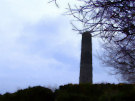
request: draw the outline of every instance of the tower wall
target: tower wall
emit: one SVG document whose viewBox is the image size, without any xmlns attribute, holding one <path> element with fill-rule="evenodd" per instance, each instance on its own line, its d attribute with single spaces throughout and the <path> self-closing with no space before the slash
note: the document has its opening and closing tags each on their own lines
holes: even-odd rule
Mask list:
<svg viewBox="0 0 135 101">
<path fill-rule="evenodd" d="M 79 83 L 92 83 L 92 41 L 91 34 L 88 32 L 86 32 L 82 34 L 82 38 L 81 49 L 81 54 L 80 69 L 80 74 Z"/>
</svg>

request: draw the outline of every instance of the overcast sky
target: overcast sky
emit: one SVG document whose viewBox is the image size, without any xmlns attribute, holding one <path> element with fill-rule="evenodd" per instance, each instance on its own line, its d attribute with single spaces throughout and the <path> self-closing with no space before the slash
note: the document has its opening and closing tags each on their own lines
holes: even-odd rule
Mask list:
<svg viewBox="0 0 135 101">
<path fill-rule="evenodd" d="M 79 72 L 81 41 L 81 35 L 77 34 L 77 32 L 73 31 L 70 23 L 71 17 L 62 15 L 64 13 L 67 3 L 61 1 L 59 10 L 54 4 L 47 4 L 48 0 L 0 0 L 0 93 L 2 94 L 6 92 L 13 92 L 18 89 L 25 88 L 29 86 L 34 86 L 39 85 L 49 87 L 57 87 L 60 85 L 68 84 L 69 83 L 78 84 L 79 80 Z M 96 58 L 97 54 L 100 50 L 97 40 L 93 38 L 93 83 L 99 83 L 104 82 L 117 83 L 118 79 L 114 76 L 109 75 L 107 67 L 103 67 L 103 66 L 97 57 Z"/>
</svg>

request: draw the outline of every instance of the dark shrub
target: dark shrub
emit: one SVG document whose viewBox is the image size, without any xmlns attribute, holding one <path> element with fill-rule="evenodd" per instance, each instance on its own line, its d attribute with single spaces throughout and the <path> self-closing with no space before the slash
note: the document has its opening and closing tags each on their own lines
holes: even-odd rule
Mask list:
<svg viewBox="0 0 135 101">
<path fill-rule="evenodd" d="M 17 91 L 15 95 L 19 98 L 16 99 L 24 99 L 26 101 L 54 101 L 54 95 L 52 91 L 50 89 L 38 86 L 36 87 L 30 88 L 23 90 L 19 90 L 18 93 Z"/>
<path fill-rule="evenodd" d="M 77 85 L 67 84 L 69 85 L 60 86 L 60 89 L 55 92 L 56 94 L 56 101 L 135 101 L 135 85 L 127 84 L 117 84 L 119 85 L 111 84 L 81 84 Z"/>
<path fill-rule="evenodd" d="M 135 101 L 135 85 L 129 84 L 117 84 L 119 85 L 111 84 L 82 84 L 76 85 L 78 84 L 72 85 L 74 84 L 67 84 L 69 85 L 59 86 L 61 87 L 54 92 L 56 93 L 53 93 L 50 89 L 39 86 L 34 87 L 30 87 L 26 89 L 22 90 L 18 90 L 17 92 L 10 94 L 12 93 L 7 93 L 3 95 L 0 95 L 0 101 Z"/>
<path fill-rule="evenodd" d="M 3 101 L 54 101 L 54 95 L 52 91 L 50 89 L 39 86 L 35 86 L 37 87 L 31 87 L 33 88 L 30 87 L 26 89 L 22 90 L 18 90 L 18 91 L 12 94 L 7 93 L 3 95 L 3 99 L 4 97 Z"/>
</svg>

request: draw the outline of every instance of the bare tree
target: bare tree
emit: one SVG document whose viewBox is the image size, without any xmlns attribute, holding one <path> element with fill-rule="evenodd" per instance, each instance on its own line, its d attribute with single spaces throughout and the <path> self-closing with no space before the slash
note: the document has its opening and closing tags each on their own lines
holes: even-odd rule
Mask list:
<svg viewBox="0 0 135 101">
<path fill-rule="evenodd" d="M 69 9 L 70 15 L 71 15 L 78 21 L 76 26 L 73 23 L 74 30 L 76 30 L 82 33 L 85 31 L 89 31 L 91 32 L 93 36 L 97 35 L 101 37 L 105 42 L 104 47 L 104 49 L 106 49 L 104 56 L 105 58 L 103 59 L 106 64 L 113 67 L 116 71 L 116 73 L 117 73 L 121 74 L 123 79 L 129 82 L 135 82 L 135 1 L 133 0 L 77 0 L 83 3 L 81 4 L 83 5 L 76 5 L 75 7 L 71 7 L 69 4 Z M 80 28 L 77 27 L 78 23 L 81 23 L 83 26 Z M 54 0 L 55 2 L 57 1 L 55 0 Z"/>
<path fill-rule="evenodd" d="M 121 74 L 121 76 L 124 81 L 128 81 L 130 83 L 135 83 L 135 4 L 134 0 L 80 0 L 85 4 L 83 5 L 74 9 L 70 9 L 72 8 L 69 6 L 71 14 L 72 15 L 80 22 L 84 25 L 82 31 L 91 31 L 93 35 L 98 35 L 105 41 L 104 48 L 105 50 L 103 58 L 104 57 L 103 59 L 102 59 L 105 64 L 110 66 L 114 68 L 116 74 Z M 74 28 L 78 30 L 76 27 Z"/>
<path fill-rule="evenodd" d="M 115 74 L 121 74 L 121 79 L 130 83 L 135 83 L 135 41 L 131 42 L 133 43 L 130 43 L 127 47 L 124 42 L 121 42 L 121 44 L 117 44 L 112 42 L 110 43 L 105 43 L 103 46 L 103 47 L 105 50 L 103 54 L 104 57 L 102 59 L 104 63 L 108 66 L 113 68 L 115 70 Z"/>
</svg>

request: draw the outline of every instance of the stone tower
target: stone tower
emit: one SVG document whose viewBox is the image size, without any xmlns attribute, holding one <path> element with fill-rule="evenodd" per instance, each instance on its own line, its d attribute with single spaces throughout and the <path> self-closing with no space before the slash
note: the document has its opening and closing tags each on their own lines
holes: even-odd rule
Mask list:
<svg viewBox="0 0 135 101">
<path fill-rule="evenodd" d="M 90 32 L 84 32 L 82 35 L 81 51 L 81 55 L 80 68 L 80 74 L 79 83 L 92 83 L 92 40 Z"/>
</svg>

